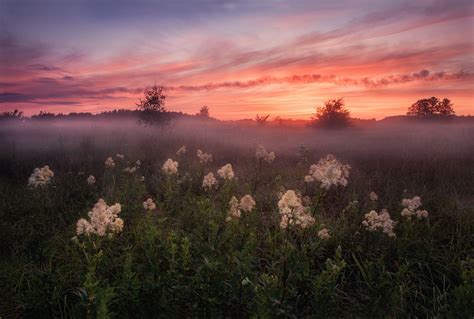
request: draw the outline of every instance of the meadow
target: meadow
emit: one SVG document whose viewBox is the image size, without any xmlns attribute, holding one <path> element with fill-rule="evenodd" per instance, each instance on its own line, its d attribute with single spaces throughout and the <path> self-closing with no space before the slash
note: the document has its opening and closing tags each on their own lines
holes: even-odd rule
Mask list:
<svg viewBox="0 0 474 319">
<path fill-rule="evenodd" d="M 472 318 L 474 313 L 474 126 L 470 124 L 448 124 L 384 123 L 341 131 L 328 131 L 305 128 L 263 127 L 195 120 L 174 121 L 163 128 L 138 126 L 134 121 L 87 121 L 2 124 L 0 130 L 0 318 L 190 318 Z"/>
</svg>

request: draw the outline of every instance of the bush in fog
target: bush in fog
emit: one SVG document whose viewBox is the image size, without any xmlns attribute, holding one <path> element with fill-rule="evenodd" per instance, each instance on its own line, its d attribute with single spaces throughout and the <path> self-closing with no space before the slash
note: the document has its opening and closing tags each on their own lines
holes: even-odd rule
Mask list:
<svg viewBox="0 0 474 319">
<path fill-rule="evenodd" d="M 342 98 L 325 101 L 324 107 L 318 107 L 314 120 L 313 125 L 316 127 L 335 129 L 348 127 L 350 124 L 350 112 L 344 106 L 344 102 Z"/>
</svg>

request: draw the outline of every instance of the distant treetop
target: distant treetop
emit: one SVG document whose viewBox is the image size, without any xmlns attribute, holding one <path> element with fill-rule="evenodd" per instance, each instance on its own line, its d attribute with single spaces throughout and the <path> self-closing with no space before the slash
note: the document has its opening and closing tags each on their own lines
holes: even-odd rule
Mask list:
<svg viewBox="0 0 474 319">
<path fill-rule="evenodd" d="M 344 107 L 344 102 L 343 98 L 339 98 L 326 101 L 324 107 L 318 107 L 316 114 L 313 118 L 314 120 L 314 126 L 318 126 L 324 128 L 329 128 L 333 129 L 349 127 L 350 123 L 350 111 Z"/>
<path fill-rule="evenodd" d="M 430 98 L 421 99 L 416 102 L 410 106 L 408 110 L 407 115 L 412 116 L 426 117 L 437 116 L 447 116 L 454 115 L 455 113 L 452 102 L 447 98 L 440 100 L 434 96 Z"/>
<path fill-rule="evenodd" d="M 205 105 L 203 106 L 202 106 L 197 114 L 198 116 L 205 117 L 210 117 L 210 114 L 209 107 Z"/>
<path fill-rule="evenodd" d="M 144 99 L 139 99 L 139 103 L 136 104 L 138 110 L 142 111 L 141 116 L 140 123 L 147 125 L 155 125 L 161 123 L 165 121 L 167 117 L 165 116 L 167 111 L 165 107 L 165 101 L 167 96 L 164 93 L 164 86 L 157 86 L 156 84 L 151 87 L 144 90 Z"/>
</svg>

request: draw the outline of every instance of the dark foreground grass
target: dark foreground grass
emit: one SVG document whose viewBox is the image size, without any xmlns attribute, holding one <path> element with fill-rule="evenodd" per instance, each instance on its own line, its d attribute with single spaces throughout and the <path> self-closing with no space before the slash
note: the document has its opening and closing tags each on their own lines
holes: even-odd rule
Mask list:
<svg viewBox="0 0 474 319">
<path fill-rule="evenodd" d="M 343 133 L 262 130 L 224 127 L 187 130 L 165 130 L 86 126 L 94 130 L 80 128 L 36 127 L 2 129 L 0 137 L 3 143 L 0 160 L 0 317 L 58 318 L 111 317 L 123 318 L 226 317 L 340 318 L 345 317 L 376 318 L 472 318 L 474 314 L 474 157 L 469 127 L 455 132 L 431 128 L 427 131 L 398 129 Z M 73 242 L 76 220 L 84 217 L 100 197 L 110 204 L 121 202 L 124 231 L 112 238 L 89 237 Z M 317 222 L 309 228 L 283 230 L 279 228 L 278 195 L 284 189 L 297 189 L 313 198 L 312 209 Z M 302 181 L 310 165 L 329 152 L 353 167 L 348 186 L 335 188 L 323 193 L 316 185 L 308 186 Z M 361 224 L 366 212 L 387 208 L 396 223 L 395 240 L 382 233 L 366 231 Z M 201 188 L 202 175 L 229 162 L 233 164 L 237 179 L 210 193 Z M 256 209 L 231 222 L 226 222 L 229 198 L 233 195 L 240 196 L 251 193 L 257 204 Z M 424 208 L 429 211 L 428 219 L 407 221 L 401 217 L 401 199 L 421 195 Z M 27 188 L 27 180 L 34 168 L 48 164 L 55 174 L 50 184 L 41 188 Z M 261 141 L 278 156 L 271 165 L 255 162 L 254 148 Z M 179 176 L 169 177 L 161 173 L 161 165 L 169 157 L 179 160 Z M 213 154 L 214 162 L 203 168 L 198 163 L 195 155 L 198 148 Z M 141 203 L 150 195 L 159 206 L 156 212 L 146 213 Z M 138 159 L 143 163 L 135 174 L 126 174 L 121 170 Z M 328 227 L 332 237 L 327 240 L 318 239 L 317 231 Z M 103 163 L 108 156 L 113 156 L 117 167 L 106 170 Z M 174 153 L 184 143 L 189 150 L 179 158 Z M 371 202 L 367 196 L 373 190 L 379 195 L 379 201 Z M 85 180 L 92 173 L 98 182 L 90 187 Z M 309 152 L 298 151 L 301 142 L 306 144 Z M 125 153 L 124 161 L 114 157 L 115 153 Z"/>
</svg>

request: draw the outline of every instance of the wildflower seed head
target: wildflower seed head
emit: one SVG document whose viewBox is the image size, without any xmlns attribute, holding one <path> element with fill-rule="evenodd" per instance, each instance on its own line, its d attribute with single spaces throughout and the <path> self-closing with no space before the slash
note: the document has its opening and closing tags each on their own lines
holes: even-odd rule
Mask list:
<svg viewBox="0 0 474 319">
<path fill-rule="evenodd" d="M 267 151 L 263 145 L 259 144 L 256 149 L 255 155 L 258 160 L 262 160 L 268 163 L 272 163 L 275 159 L 276 157 L 274 152 L 267 152 Z"/>
<path fill-rule="evenodd" d="M 401 212 L 401 216 L 405 217 L 407 220 L 411 220 L 413 216 L 416 216 L 418 220 L 419 219 L 427 218 L 429 214 L 426 210 L 421 210 L 417 209 L 420 208 L 422 204 L 421 202 L 421 198 L 418 196 L 416 196 L 411 199 L 402 199 L 402 206 L 405 207 Z"/>
<path fill-rule="evenodd" d="M 43 186 L 49 183 L 50 183 L 52 177 L 54 177 L 54 172 L 50 169 L 48 165 L 43 166 L 45 167 L 39 168 L 35 168 L 28 180 L 28 186 L 34 187 Z"/>
<path fill-rule="evenodd" d="M 99 199 L 99 200 L 88 214 L 89 220 L 82 218 L 77 221 L 76 226 L 76 233 L 78 236 L 83 235 L 89 236 L 93 234 L 100 236 L 110 235 L 121 232 L 123 229 L 124 223 L 122 219 L 117 216 L 121 211 L 121 205 L 117 203 L 109 207 L 103 199 Z"/>
<path fill-rule="evenodd" d="M 252 196 L 248 194 L 244 196 L 240 199 L 240 201 L 239 206 L 242 211 L 247 212 L 251 212 L 254 208 L 256 204 L 256 203 L 252 197 Z"/>
<path fill-rule="evenodd" d="M 326 240 L 330 238 L 331 237 L 329 233 L 329 230 L 326 228 L 321 229 L 318 233 L 318 237 L 322 240 Z"/>
<path fill-rule="evenodd" d="M 143 206 L 147 211 L 151 211 L 156 209 L 156 204 L 154 203 L 152 198 L 148 198 L 144 203 L 143 201 Z"/>
<path fill-rule="evenodd" d="M 90 185 L 92 185 L 96 183 L 96 179 L 93 175 L 89 175 L 89 177 L 87 179 L 87 183 Z"/>
<path fill-rule="evenodd" d="M 240 218 L 241 214 L 241 212 L 239 208 L 239 203 L 238 199 L 234 196 L 233 195 L 231 199 L 229 202 L 229 208 L 228 215 L 226 219 L 228 221 L 229 221 L 233 218 Z"/>
<path fill-rule="evenodd" d="M 108 157 L 105 162 L 105 163 L 106 168 L 114 168 L 115 166 L 114 159 L 113 161 L 112 157 Z"/>
<path fill-rule="evenodd" d="M 391 219 L 390 215 L 386 209 L 383 209 L 379 214 L 374 210 L 370 211 L 369 213 L 365 214 L 365 218 L 362 224 L 368 231 L 373 232 L 379 230 L 386 234 L 390 237 L 396 237 L 396 234 L 394 233 L 394 229 L 396 222 Z"/>
<path fill-rule="evenodd" d="M 211 172 L 204 176 L 202 186 L 205 189 L 209 190 L 217 186 L 218 183 L 217 180 L 212 172 Z"/>
<path fill-rule="evenodd" d="M 171 159 L 167 159 L 169 160 L 166 160 L 162 167 L 162 170 L 165 174 L 170 175 L 174 175 L 178 174 L 178 162 Z"/>
<path fill-rule="evenodd" d="M 310 166 L 309 175 L 313 180 L 317 181 L 321 184 L 321 188 L 328 189 L 332 186 L 339 186 L 337 185 L 346 186 L 348 183 L 349 173 L 350 169 L 350 165 L 343 164 L 338 161 L 334 155 L 328 155 L 324 158 L 320 159 L 318 163 Z M 310 181 L 309 177 L 306 181 Z"/>
<path fill-rule="evenodd" d="M 374 192 L 372 191 L 369 195 L 369 199 L 372 201 L 377 201 L 378 199 L 378 195 Z"/>
<path fill-rule="evenodd" d="M 201 164 L 211 163 L 213 159 L 212 160 L 212 155 L 207 153 L 202 152 L 201 150 L 197 150 L 197 155 L 198 159 Z"/>
<path fill-rule="evenodd" d="M 176 153 L 177 156 L 183 155 L 187 152 L 186 145 L 185 147 L 184 145 L 180 147 Z"/>
<path fill-rule="evenodd" d="M 280 223 L 280 227 L 284 229 L 289 227 L 290 225 L 294 225 L 303 228 L 303 229 L 315 223 L 315 219 L 308 213 L 302 203 L 299 193 L 293 190 L 287 190 L 281 197 L 278 203 L 278 206 L 281 217 Z"/>
<path fill-rule="evenodd" d="M 230 180 L 234 178 L 234 172 L 231 164 L 227 164 L 217 171 L 217 174 L 222 178 L 226 180 Z"/>
</svg>

